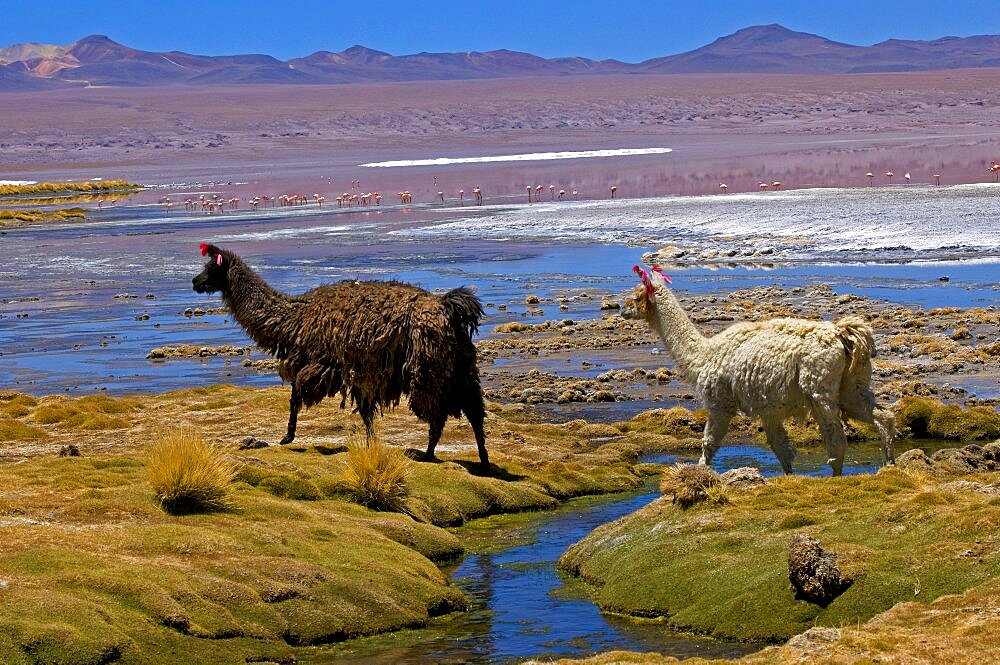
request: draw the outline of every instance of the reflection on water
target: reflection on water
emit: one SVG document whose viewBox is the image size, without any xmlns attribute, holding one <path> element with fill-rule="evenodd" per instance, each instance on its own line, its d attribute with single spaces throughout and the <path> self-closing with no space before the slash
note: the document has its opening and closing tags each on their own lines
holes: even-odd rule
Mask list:
<svg viewBox="0 0 1000 665">
<path fill-rule="evenodd" d="M 649 486 L 635 493 L 572 500 L 555 511 L 478 519 L 455 531 L 471 550 L 485 548 L 476 543 L 511 542 L 507 548 L 469 555 L 450 572 L 453 580 L 473 601 L 472 610 L 433 621 L 429 628 L 347 642 L 315 650 L 302 662 L 434 663 L 483 663 L 512 662 L 527 658 L 584 657 L 598 652 L 619 649 L 658 652 L 679 657 L 732 657 L 758 650 L 759 646 L 728 642 L 674 633 L 657 621 L 603 615 L 589 599 L 583 582 L 562 575 L 555 567 L 560 555 L 598 526 L 633 512 L 660 496 Z M 772 451 L 748 444 L 722 447 L 712 465 L 720 472 L 740 466 L 756 466 L 768 477 L 782 473 Z M 852 444 L 845 461 L 845 474 L 871 473 L 879 467 L 881 454 L 877 443 Z M 820 449 L 801 452 L 796 461 L 796 473 L 807 475 L 830 475 L 825 455 Z M 697 453 L 651 456 L 646 460 L 664 463 L 697 461 Z"/>
</svg>

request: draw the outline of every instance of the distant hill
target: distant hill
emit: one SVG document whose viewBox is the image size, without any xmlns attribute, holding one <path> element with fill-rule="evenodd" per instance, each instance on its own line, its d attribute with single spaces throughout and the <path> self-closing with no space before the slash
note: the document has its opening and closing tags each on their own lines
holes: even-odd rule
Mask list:
<svg viewBox="0 0 1000 665">
<path fill-rule="evenodd" d="M 1000 36 L 945 37 L 931 41 L 889 40 L 870 46 L 849 45 L 776 25 L 748 27 L 687 53 L 655 58 L 637 64 L 572 57 L 547 59 L 527 53 L 505 50 L 458 53 L 424 53 L 396 56 L 357 45 L 340 52 L 321 51 L 284 62 L 267 55 L 200 56 L 176 51 L 157 53 L 129 48 L 102 35 L 92 35 L 67 46 L 27 43 L 0 48 L 0 91 L 47 89 L 74 86 L 139 86 L 271 83 L 317 84 L 365 82 L 621 74 L 787 73 L 792 74 L 821 74 L 911 71 L 976 67 L 1000 67 Z"/>
</svg>

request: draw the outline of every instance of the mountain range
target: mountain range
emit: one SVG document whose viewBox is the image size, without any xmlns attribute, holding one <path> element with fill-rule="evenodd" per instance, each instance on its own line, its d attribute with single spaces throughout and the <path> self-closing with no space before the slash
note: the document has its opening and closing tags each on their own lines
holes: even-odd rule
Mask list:
<svg viewBox="0 0 1000 665">
<path fill-rule="evenodd" d="M 457 53 L 422 53 L 398 56 L 356 45 L 341 52 L 319 51 L 304 57 L 283 61 L 267 55 L 204 56 L 178 52 L 150 52 L 130 48 L 101 35 L 89 36 L 67 46 L 27 43 L 0 48 L 0 91 L 40 90 L 77 86 L 141 86 L 275 83 L 310 84 L 616 74 L 696 74 L 715 73 L 838 74 L 937 70 L 974 67 L 1000 67 L 1000 36 L 945 37 L 929 41 L 891 39 L 871 46 L 854 46 L 773 24 L 745 28 L 692 51 L 637 63 L 569 57 L 547 59 L 527 53 L 505 50 Z"/>
</svg>

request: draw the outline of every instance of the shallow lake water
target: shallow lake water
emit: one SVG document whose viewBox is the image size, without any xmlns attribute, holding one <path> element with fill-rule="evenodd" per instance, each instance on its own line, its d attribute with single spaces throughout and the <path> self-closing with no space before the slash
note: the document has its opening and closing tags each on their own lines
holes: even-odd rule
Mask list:
<svg viewBox="0 0 1000 665">
<path fill-rule="evenodd" d="M 922 307 L 996 305 L 1000 286 L 1000 240 L 988 220 L 995 218 L 1000 187 L 963 187 L 862 190 L 818 190 L 742 195 L 460 207 L 428 205 L 358 210 L 308 206 L 208 215 L 164 208 L 148 201 L 163 192 L 145 193 L 113 209 L 97 211 L 89 222 L 5 230 L 0 237 L 0 385 L 34 394 L 151 391 L 222 382 L 272 386 L 278 378 L 241 367 L 241 359 L 211 358 L 155 362 L 144 359 L 149 350 L 165 345 L 248 346 L 246 335 L 223 314 L 185 317 L 184 310 L 219 308 L 219 296 L 194 294 L 189 281 L 203 266 L 197 245 L 208 240 L 237 251 L 274 286 L 293 293 L 339 279 L 402 279 L 432 290 L 472 285 L 488 307 L 483 336 L 497 324 L 532 316 L 523 303 L 529 292 L 544 297 L 588 291 L 593 297 L 573 300 L 569 312 L 542 308 L 541 318 L 597 318 L 602 294 L 618 297 L 635 284 L 631 269 L 644 253 L 666 244 L 684 245 L 691 254 L 733 252 L 729 264 L 702 260 L 671 268 L 677 291 L 695 293 L 775 285 L 788 288 L 826 282 L 836 291 Z"/>
</svg>

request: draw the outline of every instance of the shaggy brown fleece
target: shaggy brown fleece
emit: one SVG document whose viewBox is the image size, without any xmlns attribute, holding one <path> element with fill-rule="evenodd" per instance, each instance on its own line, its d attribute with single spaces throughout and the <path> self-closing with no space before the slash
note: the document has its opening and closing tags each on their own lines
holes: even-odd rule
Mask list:
<svg viewBox="0 0 1000 665">
<path fill-rule="evenodd" d="M 221 292 L 225 304 L 258 346 L 279 360 L 279 375 L 292 386 L 288 430 L 281 444 L 293 441 L 300 405 L 312 406 L 327 396 L 341 393 L 343 407 L 349 395 L 370 434 L 377 414 L 398 404 L 402 394 L 408 395 L 411 412 L 430 426 L 426 458 L 431 459 L 448 416 L 465 415 L 474 430 L 481 463 L 488 464 L 483 425 L 485 410 L 472 338 L 484 313 L 479 299 L 466 288 L 456 288 L 441 296 L 402 282 L 347 281 L 321 286 L 295 297 L 272 288 L 235 254 L 212 245 L 202 245 L 202 254 L 211 257 L 202 272 L 192 280 L 194 289 L 200 293 Z"/>
</svg>

